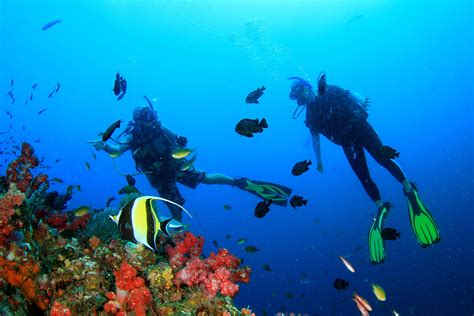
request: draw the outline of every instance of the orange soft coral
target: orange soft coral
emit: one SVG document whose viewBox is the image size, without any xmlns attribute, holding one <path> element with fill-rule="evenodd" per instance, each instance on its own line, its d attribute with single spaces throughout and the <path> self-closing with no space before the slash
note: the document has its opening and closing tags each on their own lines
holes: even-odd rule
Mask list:
<svg viewBox="0 0 474 316">
<path fill-rule="evenodd" d="M 4 279 L 11 286 L 20 290 L 26 299 L 36 303 L 37 306 L 44 310 L 48 307 L 48 299 L 42 296 L 37 294 L 37 287 L 34 281 L 33 281 L 40 270 L 38 264 L 30 260 L 25 262 L 20 263 L 0 257 L 0 278 Z"/>
</svg>

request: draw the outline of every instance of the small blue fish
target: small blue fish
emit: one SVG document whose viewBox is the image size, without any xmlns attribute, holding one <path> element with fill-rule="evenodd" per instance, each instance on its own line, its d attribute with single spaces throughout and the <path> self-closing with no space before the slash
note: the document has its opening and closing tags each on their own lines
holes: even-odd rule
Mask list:
<svg viewBox="0 0 474 316">
<path fill-rule="evenodd" d="M 53 20 L 45 24 L 42 28 L 43 31 L 47 30 L 57 24 L 62 22 L 62 19 L 56 19 L 54 20 Z"/>
</svg>

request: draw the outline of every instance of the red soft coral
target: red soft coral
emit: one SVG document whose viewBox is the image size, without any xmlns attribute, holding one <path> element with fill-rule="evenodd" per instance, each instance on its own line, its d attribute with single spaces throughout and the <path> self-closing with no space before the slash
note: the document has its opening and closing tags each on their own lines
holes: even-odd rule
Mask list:
<svg viewBox="0 0 474 316">
<path fill-rule="evenodd" d="M 240 260 L 234 256 L 226 249 L 219 249 L 217 254 L 213 253 L 206 259 L 201 259 L 202 248 L 204 240 L 202 237 L 196 237 L 189 232 L 187 232 L 179 236 L 175 248 L 167 247 L 166 252 L 173 268 L 176 271 L 174 281 L 176 285 L 184 284 L 188 286 L 202 286 L 210 297 L 214 297 L 219 291 L 222 295 L 233 297 L 238 292 L 239 288 L 236 282 L 248 282 L 251 269 L 247 267 L 239 269 Z"/>
<path fill-rule="evenodd" d="M 179 240 L 174 247 L 167 245 L 166 252 L 170 263 L 173 268 L 176 269 L 182 266 L 192 257 L 198 257 L 202 254 L 202 250 L 204 243 L 204 238 L 195 236 L 189 232 L 185 232 L 184 234 L 180 234 L 176 236 Z"/>
<path fill-rule="evenodd" d="M 135 311 L 136 316 L 146 316 L 146 312 L 150 303 L 152 302 L 152 297 L 150 291 L 145 287 L 138 287 L 140 288 L 133 289 L 130 293 L 128 301 L 129 307 L 134 311 Z"/>
<path fill-rule="evenodd" d="M 55 228 L 60 230 L 64 230 L 67 226 L 68 217 L 66 214 L 62 213 L 54 213 L 50 215 L 49 215 L 46 221 L 52 228 Z"/>
<path fill-rule="evenodd" d="M 11 218 L 15 212 L 14 208 L 21 205 L 25 199 L 25 195 L 16 188 L 15 184 L 11 184 L 8 191 L 4 196 L 0 197 L 0 245 L 6 246 L 8 244 L 10 236 L 14 229 L 13 225 L 11 225 Z"/>
<path fill-rule="evenodd" d="M 152 301 L 152 297 L 148 288 L 146 288 L 144 279 L 137 276 L 137 272 L 135 268 L 124 261 L 119 269 L 114 273 L 116 281 L 117 294 L 111 292 L 107 292 L 106 295 L 109 300 L 104 306 L 104 310 L 109 313 L 116 314 L 125 313 L 126 306 L 128 305 L 128 310 L 134 311 L 137 316 L 145 316 L 148 309 Z"/>
<path fill-rule="evenodd" d="M 117 288 L 124 290 L 129 291 L 135 288 L 140 287 L 144 285 L 144 279 L 136 276 L 137 272 L 132 266 L 125 262 L 121 266 L 119 270 L 114 273 L 116 280 L 116 284 Z"/>
<path fill-rule="evenodd" d="M 7 169 L 6 176 L 6 181 L 8 186 L 12 183 L 15 183 L 18 189 L 22 192 L 29 194 L 38 189 L 41 184 L 47 182 L 47 177 L 43 175 L 38 176 L 38 178 L 35 178 L 36 182 L 33 188 L 33 176 L 30 169 L 37 167 L 39 165 L 39 161 L 35 155 L 34 157 L 34 150 L 32 146 L 25 142 L 22 145 L 22 149 L 21 154 L 18 158 L 10 163 Z"/>
<path fill-rule="evenodd" d="M 57 301 L 55 301 L 51 309 L 50 316 L 71 316 L 72 314 L 70 310 L 59 302 Z"/>
</svg>

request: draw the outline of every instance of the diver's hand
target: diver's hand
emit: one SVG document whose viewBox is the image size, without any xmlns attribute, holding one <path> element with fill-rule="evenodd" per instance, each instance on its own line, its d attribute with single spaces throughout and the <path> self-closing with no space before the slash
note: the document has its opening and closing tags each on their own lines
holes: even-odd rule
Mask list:
<svg viewBox="0 0 474 316">
<path fill-rule="evenodd" d="M 103 149 L 106 147 L 106 143 L 104 141 L 100 140 L 92 144 L 97 151 L 105 150 Z"/>
<path fill-rule="evenodd" d="M 324 170 L 323 167 L 322 163 L 318 163 L 317 167 L 317 171 L 321 173 L 323 173 Z"/>
</svg>

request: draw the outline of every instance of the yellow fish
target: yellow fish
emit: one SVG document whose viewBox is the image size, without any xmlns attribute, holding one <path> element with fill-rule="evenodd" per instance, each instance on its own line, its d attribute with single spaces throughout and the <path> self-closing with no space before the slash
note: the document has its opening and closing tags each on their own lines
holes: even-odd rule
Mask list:
<svg viewBox="0 0 474 316">
<path fill-rule="evenodd" d="M 386 294 L 384 290 L 380 285 L 376 284 L 372 284 L 372 289 L 374 294 L 378 300 L 382 301 L 386 301 Z"/>
<path fill-rule="evenodd" d="M 352 265 L 348 260 L 341 256 L 339 256 L 339 258 L 343 263 L 348 270 L 353 273 L 355 273 L 355 269 Z"/>
<path fill-rule="evenodd" d="M 118 157 L 122 154 L 120 153 L 116 152 L 118 153 L 113 153 L 109 154 L 109 157 L 114 158 Z"/>
<path fill-rule="evenodd" d="M 80 217 L 86 215 L 90 210 L 90 206 L 80 206 L 74 211 L 74 215 L 77 217 Z"/>
<path fill-rule="evenodd" d="M 176 159 L 181 159 L 185 158 L 194 151 L 194 149 L 182 148 L 177 148 L 172 152 L 171 156 Z"/>
<path fill-rule="evenodd" d="M 198 155 L 195 155 L 193 156 L 187 161 L 182 165 L 181 170 L 181 171 L 185 171 L 191 168 L 196 160 L 197 156 Z"/>
</svg>

